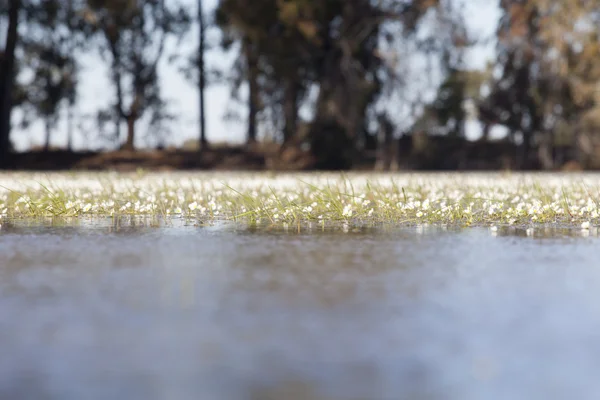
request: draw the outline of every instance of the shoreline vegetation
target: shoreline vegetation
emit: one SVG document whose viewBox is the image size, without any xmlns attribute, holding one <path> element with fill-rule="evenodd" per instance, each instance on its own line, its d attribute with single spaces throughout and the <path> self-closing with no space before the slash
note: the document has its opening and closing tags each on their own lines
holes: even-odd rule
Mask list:
<svg viewBox="0 0 600 400">
<path fill-rule="evenodd" d="M 0 218 L 5 220 L 46 218 L 155 217 L 166 219 L 181 219 L 199 224 L 227 221 L 284 227 L 307 225 L 322 227 L 354 227 L 382 224 L 402 226 L 426 225 L 445 226 L 484 226 L 494 230 L 499 228 L 549 225 L 594 230 L 600 222 L 600 174 L 530 173 L 284 173 L 252 172 L 138 172 L 132 173 L 102 172 L 35 173 L 19 172 L 0 172 Z"/>
<path fill-rule="evenodd" d="M 438 136 L 421 137 L 403 136 L 384 150 L 371 143 L 363 150 L 354 152 L 348 160 L 325 165 L 300 143 L 283 146 L 277 143 L 257 142 L 250 145 L 214 144 L 200 149 L 189 144 L 181 148 L 99 151 L 72 151 L 61 149 L 38 149 L 9 155 L 7 170 L 50 171 L 114 171 L 129 172 L 141 169 L 152 171 L 202 170 L 235 171 L 311 171 L 315 170 L 352 171 L 481 171 L 526 170 L 530 171 L 547 170 L 535 155 L 524 162 L 519 148 L 507 140 L 485 141 L 476 141 Z M 600 170 L 600 163 L 594 158 L 580 164 L 570 153 L 571 149 L 563 149 L 552 171 Z"/>
</svg>

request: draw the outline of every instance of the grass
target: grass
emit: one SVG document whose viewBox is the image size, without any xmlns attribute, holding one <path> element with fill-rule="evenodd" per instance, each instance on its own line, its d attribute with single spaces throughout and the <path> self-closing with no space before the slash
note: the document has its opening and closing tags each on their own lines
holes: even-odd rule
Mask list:
<svg viewBox="0 0 600 400">
<path fill-rule="evenodd" d="M 587 228 L 600 224 L 600 202 L 597 194 L 600 188 L 600 174 L 502 174 L 498 173 L 398 174 L 280 174 L 258 173 L 138 173 L 131 174 L 105 173 L 0 173 L 0 217 L 12 219 L 55 217 L 157 216 L 165 218 L 181 218 L 201 220 L 232 220 L 250 223 L 265 223 L 284 226 L 295 224 L 315 223 L 323 225 L 340 224 L 356 225 L 389 223 L 405 225 L 428 224 L 471 226 L 485 226 L 553 224 Z"/>
</svg>

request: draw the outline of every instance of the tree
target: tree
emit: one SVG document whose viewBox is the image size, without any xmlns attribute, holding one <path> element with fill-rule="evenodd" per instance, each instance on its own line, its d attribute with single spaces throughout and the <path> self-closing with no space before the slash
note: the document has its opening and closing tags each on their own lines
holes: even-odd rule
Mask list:
<svg viewBox="0 0 600 400">
<path fill-rule="evenodd" d="M 492 84 L 490 94 L 480 105 L 480 114 L 485 115 L 486 119 L 507 127 L 514 142 L 521 138 L 519 162 L 520 167 L 532 167 L 537 160 L 544 168 L 555 168 L 555 163 L 552 148 L 565 138 L 589 157 L 594 151 L 592 143 L 597 135 L 593 134 L 600 126 L 600 99 L 597 88 L 600 71 L 596 61 L 600 51 L 600 44 L 596 27 L 600 17 L 600 6 L 595 2 L 568 0 L 562 2 L 502 0 L 500 4 L 502 15 L 497 33 L 498 45 L 498 76 Z M 535 161 L 532 151 L 536 145 L 539 150 Z"/>
<path fill-rule="evenodd" d="M 243 43 L 243 56 L 246 63 L 248 87 L 248 114 L 247 137 L 247 143 L 250 144 L 257 142 L 257 133 L 258 127 L 257 116 L 260 109 L 259 64 L 257 50 L 255 45 L 250 38 L 245 37 Z"/>
<path fill-rule="evenodd" d="M 15 75 L 15 52 L 19 37 L 18 32 L 19 16 L 22 6 L 21 0 L 10 0 L 7 8 L 5 4 L 0 5 L 3 9 L 7 9 L 8 19 L 8 26 L 4 48 L 0 55 L 0 167 L 6 167 L 8 162 L 8 156 L 10 149 L 10 134 L 11 126 L 12 100 Z"/>
<path fill-rule="evenodd" d="M 127 122 L 127 134 L 123 149 L 134 150 L 134 143 L 136 135 L 136 123 L 148 111 L 152 113 L 151 120 L 161 119 L 165 115 L 164 104 L 160 91 L 158 65 L 164 54 L 165 43 L 168 37 L 180 38 L 188 30 L 190 18 L 185 9 L 179 4 L 167 6 L 165 0 L 88 0 L 87 20 L 93 31 L 99 34 L 103 45 L 103 55 L 110 59 L 111 79 L 115 88 L 116 101 L 114 107 L 118 120 Z"/>
<path fill-rule="evenodd" d="M 319 90 L 313 105 L 314 117 L 309 126 L 307 140 L 321 168 L 341 168 L 351 164 L 354 149 L 366 126 L 367 110 L 374 105 L 382 90 L 382 83 L 390 72 L 381 56 L 382 27 L 386 24 L 397 24 L 403 28 L 398 31 L 404 35 L 411 35 L 417 30 L 418 22 L 430 9 L 439 6 L 439 1 L 421 0 L 407 1 L 333 0 L 321 1 L 299 0 L 273 0 L 243 1 L 221 0 L 217 9 L 217 21 L 224 31 L 229 42 L 241 43 L 242 62 L 238 59 L 238 76 L 248 81 L 250 90 L 249 103 L 249 133 L 254 131 L 256 110 L 259 102 L 276 118 L 274 125 L 280 128 L 284 145 L 289 144 L 297 134 L 299 109 L 308 102 L 307 94 L 312 87 Z M 237 85 L 242 79 L 233 80 Z"/>
<path fill-rule="evenodd" d="M 199 77 L 198 81 L 199 97 L 199 126 L 200 132 L 199 139 L 200 149 L 205 148 L 207 144 L 205 116 L 205 92 L 206 82 L 205 63 L 204 59 L 205 53 L 205 37 L 206 35 L 205 22 L 203 10 L 203 0 L 198 0 L 198 15 L 197 15 L 199 30 L 198 64 L 198 71 Z"/>
<path fill-rule="evenodd" d="M 229 77 L 233 98 L 239 98 L 239 90 L 245 81 L 248 87 L 247 106 L 248 110 L 246 143 L 256 142 L 259 122 L 259 114 L 264 103 L 269 103 L 273 110 L 278 109 L 270 114 L 276 118 L 273 125 L 277 126 L 280 118 L 278 110 L 279 100 L 269 88 L 279 89 L 279 82 L 273 84 L 267 73 L 267 69 L 273 70 L 266 59 L 269 47 L 270 33 L 274 33 L 280 29 L 276 27 L 277 21 L 277 6 L 274 0 L 248 1 L 221 0 L 218 4 L 215 14 L 216 23 L 222 29 L 222 47 L 226 50 L 231 50 L 235 45 L 239 46 L 239 52 L 234 63 L 234 67 Z"/>
<path fill-rule="evenodd" d="M 22 69 L 30 79 L 22 78 L 18 83 L 24 98 L 21 105 L 26 110 L 25 115 L 36 116 L 43 118 L 46 132 L 45 149 L 49 149 L 52 131 L 58 122 L 61 105 L 66 102 L 70 117 L 68 123 L 72 125 L 72 109 L 76 100 L 77 90 L 77 63 L 75 59 L 75 50 L 81 45 L 79 32 L 76 26 L 73 0 L 69 0 L 69 7 L 62 7 L 58 1 L 31 1 L 24 5 L 23 11 L 28 27 L 27 33 L 21 39 Z"/>
</svg>

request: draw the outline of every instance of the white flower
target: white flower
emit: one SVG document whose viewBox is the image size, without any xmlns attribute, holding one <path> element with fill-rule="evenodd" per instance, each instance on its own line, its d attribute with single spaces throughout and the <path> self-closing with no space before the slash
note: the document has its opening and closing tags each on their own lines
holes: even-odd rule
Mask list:
<svg viewBox="0 0 600 400">
<path fill-rule="evenodd" d="M 581 229 L 586 230 L 588 230 L 590 227 L 590 222 L 588 221 L 586 221 L 581 224 Z"/>
<path fill-rule="evenodd" d="M 189 203 L 188 207 L 191 211 L 195 211 L 198 207 L 198 206 L 197 202 L 194 202 L 190 204 Z"/>
<path fill-rule="evenodd" d="M 344 207 L 342 214 L 345 217 L 351 217 L 353 213 L 353 211 L 350 204 L 349 206 L 349 204 Z"/>
</svg>

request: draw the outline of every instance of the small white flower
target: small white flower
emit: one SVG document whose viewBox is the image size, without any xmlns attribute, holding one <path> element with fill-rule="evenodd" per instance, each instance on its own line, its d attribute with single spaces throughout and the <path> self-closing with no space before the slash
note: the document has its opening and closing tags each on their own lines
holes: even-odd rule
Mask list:
<svg viewBox="0 0 600 400">
<path fill-rule="evenodd" d="M 189 203 L 188 207 L 191 211 L 195 211 L 198 207 L 198 206 L 197 202 L 194 202 L 190 204 Z"/>
<path fill-rule="evenodd" d="M 581 224 L 581 229 L 586 230 L 588 230 L 590 227 L 590 222 L 588 221 L 586 221 Z"/>
<path fill-rule="evenodd" d="M 344 207 L 342 214 L 345 217 L 351 217 L 353 213 L 353 211 L 350 204 L 349 206 L 349 204 Z"/>
</svg>

